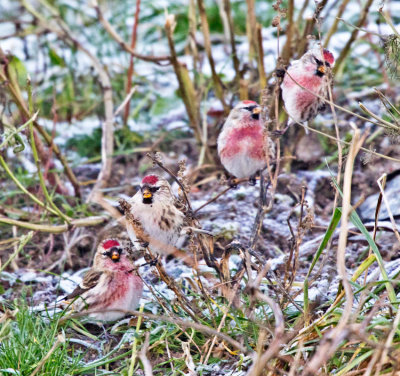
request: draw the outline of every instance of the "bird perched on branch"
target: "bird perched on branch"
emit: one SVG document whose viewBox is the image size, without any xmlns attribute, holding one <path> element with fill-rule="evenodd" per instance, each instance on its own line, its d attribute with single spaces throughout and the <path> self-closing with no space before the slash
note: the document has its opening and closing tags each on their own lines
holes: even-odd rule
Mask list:
<svg viewBox="0 0 400 376">
<path fill-rule="evenodd" d="M 237 178 L 244 178 L 248 177 L 254 180 L 254 175 L 265 168 L 267 164 L 267 154 L 272 160 L 274 153 L 274 144 L 268 136 L 260 119 L 261 107 L 254 101 L 246 100 L 238 103 L 231 111 L 226 121 L 218 138 L 218 153 L 222 164 L 228 172 Z"/>
<path fill-rule="evenodd" d="M 95 319 L 105 321 L 113 321 L 124 317 L 125 313 L 117 310 L 131 311 L 136 309 L 142 296 L 143 284 L 142 280 L 136 273 L 136 269 L 127 254 L 128 251 L 122 247 L 119 241 L 115 239 L 106 239 L 99 245 L 94 258 L 93 266 L 85 275 L 79 286 L 77 286 L 73 292 L 64 298 L 70 303 L 73 299 L 73 307 L 75 311 L 91 310 L 100 311 L 95 313 L 90 313 L 89 316 Z"/>
<path fill-rule="evenodd" d="M 327 99 L 329 98 L 328 89 L 332 84 L 332 80 L 331 69 L 334 64 L 334 55 L 329 51 L 319 47 L 310 50 L 303 55 L 299 60 L 293 61 L 287 70 L 281 85 L 282 95 L 286 111 L 292 120 L 292 121 L 302 123 L 310 121 L 320 112 L 324 110 L 326 106 L 324 100 L 315 96 L 315 94 Z M 298 85 L 304 86 L 304 89 Z"/>
<path fill-rule="evenodd" d="M 136 249 L 140 250 L 148 246 L 153 251 L 159 254 L 169 255 L 175 253 L 175 247 L 179 239 L 184 223 L 185 216 L 183 212 L 177 208 L 177 200 L 173 194 L 171 187 L 167 180 L 156 175 L 149 175 L 143 178 L 138 191 L 132 198 L 126 201 L 122 200 L 120 202 L 121 206 L 125 213 L 127 232 L 132 242 Z"/>
</svg>

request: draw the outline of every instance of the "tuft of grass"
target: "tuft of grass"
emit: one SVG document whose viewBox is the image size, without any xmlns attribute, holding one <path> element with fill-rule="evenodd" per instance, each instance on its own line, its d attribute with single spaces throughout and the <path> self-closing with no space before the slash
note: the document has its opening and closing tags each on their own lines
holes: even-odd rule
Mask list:
<svg viewBox="0 0 400 376">
<path fill-rule="evenodd" d="M 14 312 L 10 313 L 6 319 L 0 323 L 0 374 L 5 375 L 11 374 L 18 375 L 31 375 L 40 364 L 42 360 L 45 360 L 36 374 L 41 375 L 63 376 L 68 374 L 73 375 L 78 368 L 82 355 L 72 349 L 67 338 L 65 342 L 58 340 L 60 334 L 64 338 L 63 330 L 59 328 L 57 317 L 50 318 L 45 316 L 41 313 L 36 313 L 29 309 L 25 302 L 20 301 L 14 303 L 18 307 Z"/>
</svg>

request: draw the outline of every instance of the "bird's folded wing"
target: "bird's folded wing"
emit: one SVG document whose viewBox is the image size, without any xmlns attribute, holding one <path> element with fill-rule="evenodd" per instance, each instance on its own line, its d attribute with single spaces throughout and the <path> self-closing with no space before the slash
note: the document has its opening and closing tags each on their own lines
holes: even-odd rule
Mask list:
<svg viewBox="0 0 400 376">
<path fill-rule="evenodd" d="M 77 286 L 72 293 L 65 297 L 66 301 L 74 298 L 95 287 L 98 283 L 103 272 L 91 269 L 85 275 L 80 285 Z"/>
</svg>

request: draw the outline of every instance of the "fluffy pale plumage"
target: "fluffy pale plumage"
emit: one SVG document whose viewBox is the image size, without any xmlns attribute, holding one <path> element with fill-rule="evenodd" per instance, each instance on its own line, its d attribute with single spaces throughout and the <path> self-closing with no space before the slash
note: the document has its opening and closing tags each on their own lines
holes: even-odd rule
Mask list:
<svg viewBox="0 0 400 376">
<path fill-rule="evenodd" d="M 138 220 L 146 238 L 143 240 L 143 234 L 138 233 L 138 228 L 137 224 L 133 224 L 128 216 L 126 216 L 127 230 L 129 236 L 136 249 L 141 249 L 144 241 L 149 244 L 150 249 L 159 254 L 172 254 L 180 236 L 181 230 L 183 226 L 185 216 L 175 205 L 176 199 L 172 192 L 170 184 L 164 179 L 156 175 L 148 175 L 143 179 L 139 190 L 132 198 L 128 200 L 130 213 L 134 219 Z"/>
<path fill-rule="evenodd" d="M 92 313 L 88 315 L 96 320 L 109 321 L 113 321 L 122 318 L 125 313 L 112 310 L 115 309 L 131 311 L 136 309 L 142 295 L 143 283 L 140 277 L 135 274 L 134 265 L 127 255 L 127 251 L 123 249 L 119 241 L 114 239 L 107 239 L 100 244 L 96 253 L 93 266 L 85 275 L 80 285 L 70 294 L 65 299 L 71 302 L 74 298 L 73 306 L 76 311 L 82 311 L 86 309 L 93 310 L 104 311 L 105 312 Z"/>
<path fill-rule="evenodd" d="M 228 172 L 237 178 L 241 178 L 250 177 L 265 167 L 267 163 L 267 151 L 272 159 L 275 146 L 266 134 L 259 118 L 260 116 L 261 108 L 255 101 L 241 101 L 231 111 L 226 121 L 218 138 L 218 153 L 222 164 Z"/>
<path fill-rule="evenodd" d="M 299 60 L 293 61 L 287 70 L 281 85 L 282 95 L 286 111 L 293 121 L 301 123 L 312 120 L 317 114 L 325 108 L 325 104 L 323 100 L 312 94 L 314 93 L 324 98 L 328 98 L 328 86 L 332 85 L 331 68 L 334 63 L 334 58 L 331 52 L 324 50 L 321 53 L 321 48 L 314 48 L 303 55 Z M 311 91 L 311 93 L 301 88 L 299 84 Z"/>
</svg>

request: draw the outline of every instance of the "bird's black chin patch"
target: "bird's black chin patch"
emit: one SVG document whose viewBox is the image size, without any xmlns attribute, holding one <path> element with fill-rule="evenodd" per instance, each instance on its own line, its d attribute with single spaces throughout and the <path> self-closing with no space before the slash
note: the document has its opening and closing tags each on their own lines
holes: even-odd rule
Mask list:
<svg viewBox="0 0 400 376">
<path fill-rule="evenodd" d="M 319 77 L 322 77 L 326 74 L 318 70 L 317 69 L 315 74 Z"/>
<path fill-rule="evenodd" d="M 120 259 L 112 259 L 113 263 L 116 263 L 120 261 Z"/>
<path fill-rule="evenodd" d="M 260 116 L 259 118 L 259 114 L 253 114 L 252 113 L 251 118 L 255 120 L 259 120 Z"/>
<path fill-rule="evenodd" d="M 152 204 L 153 202 L 152 198 L 151 197 L 149 198 L 143 198 L 143 204 Z"/>
</svg>

